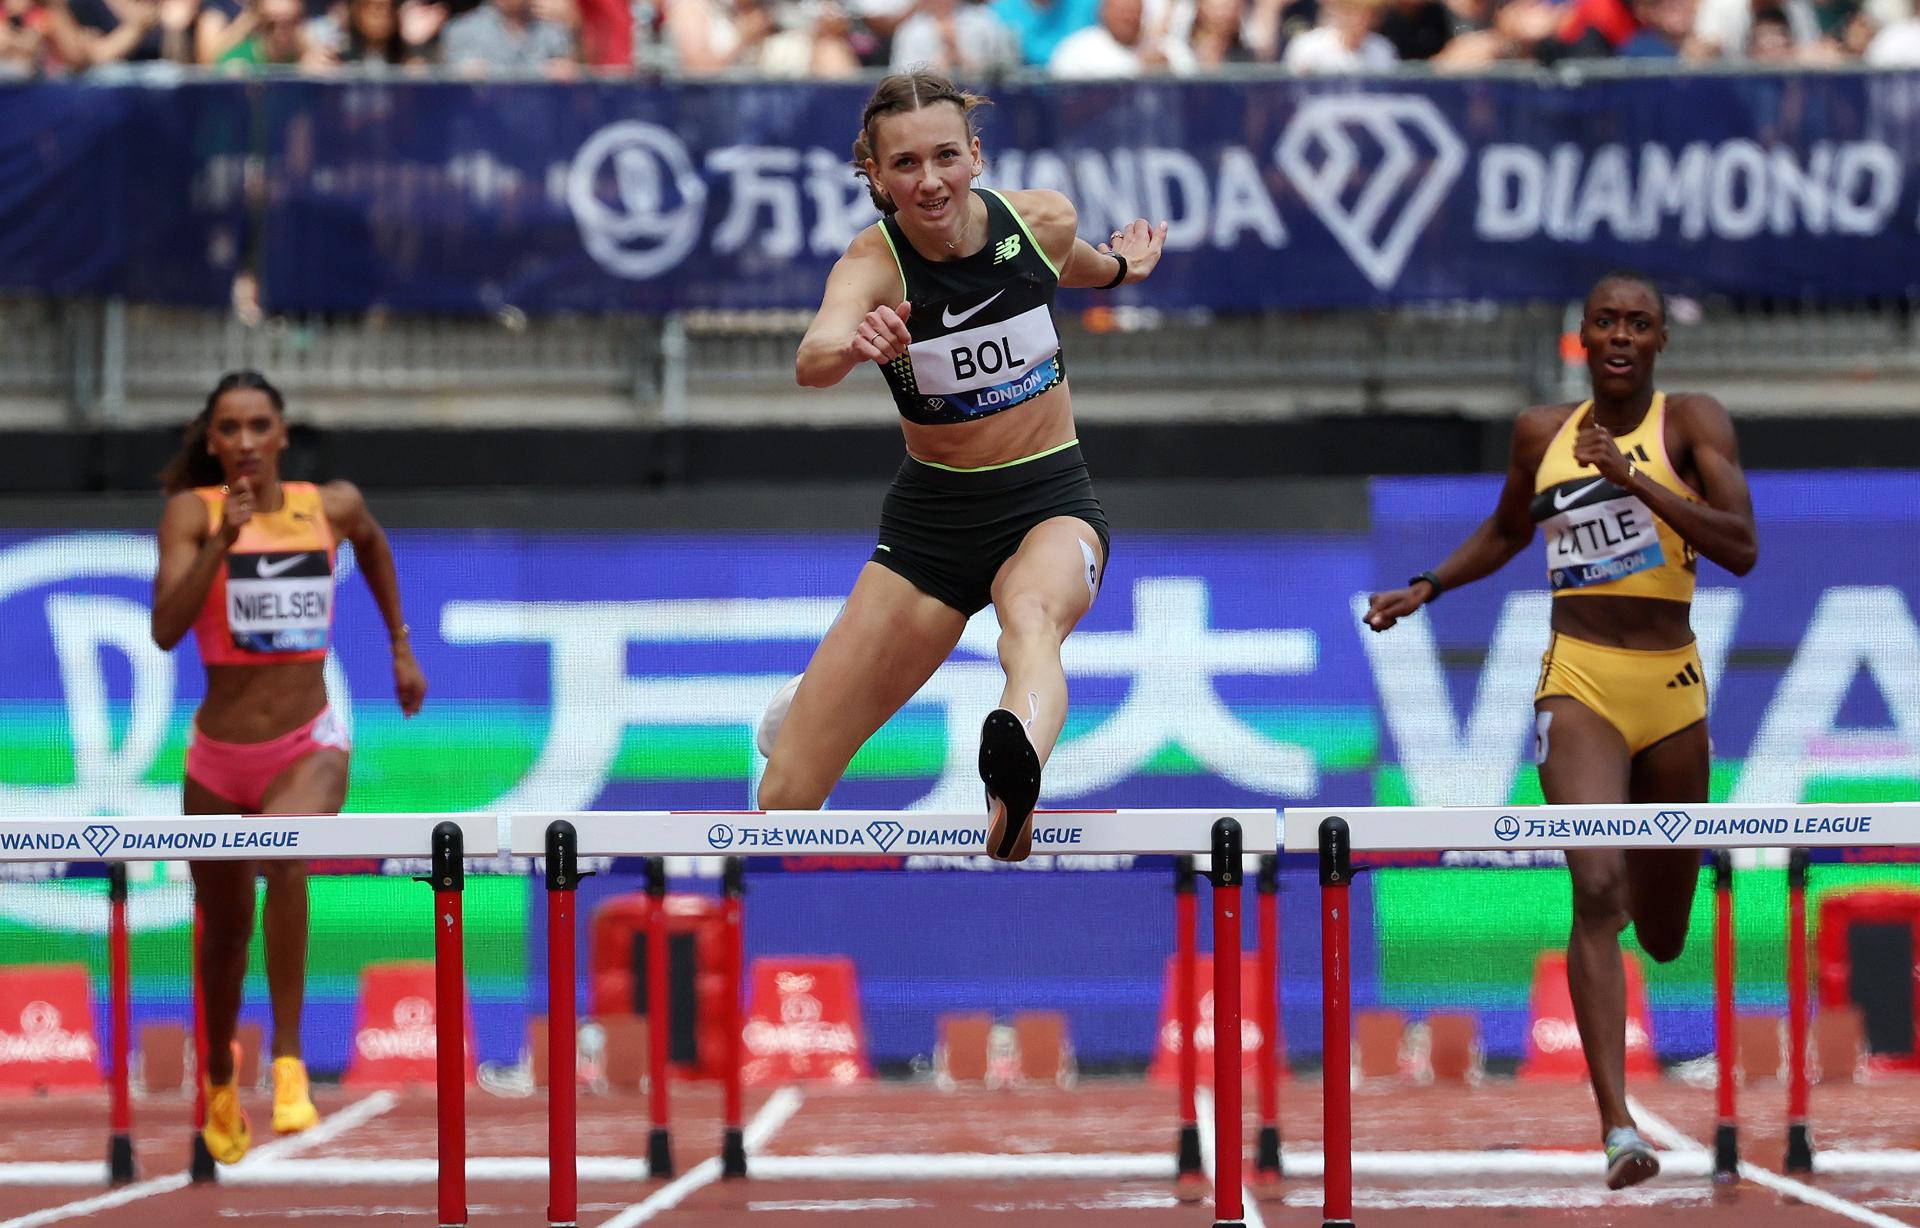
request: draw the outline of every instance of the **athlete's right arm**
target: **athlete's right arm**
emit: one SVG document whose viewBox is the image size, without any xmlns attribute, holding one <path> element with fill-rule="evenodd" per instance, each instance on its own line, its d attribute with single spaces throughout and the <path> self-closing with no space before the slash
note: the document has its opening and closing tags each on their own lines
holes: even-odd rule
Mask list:
<svg viewBox="0 0 1920 1228">
<path fill-rule="evenodd" d="M 238 535 L 238 526 L 224 523 L 219 531 L 208 533 L 206 506 L 191 490 L 174 493 L 165 508 L 158 532 L 159 558 L 154 584 L 151 624 L 152 639 L 163 649 L 172 649 L 192 627 L 228 550 Z"/>
<path fill-rule="evenodd" d="M 819 309 L 800 344 L 796 358 L 796 379 L 801 386 L 825 388 L 837 384 L 855 367 L 867 361 L 890 361 L 905 351 L 912 341 L 906 325 L 908 311 L 898 267 L 877 227 L 870 227 L 857 237 L 830 273 Z"/>
<path fill-rule="evenodd" d="M 1530 512 L 1535 475 L 1546 448 L 1566 416 L 1565 407 L 1539 407 L 1525 411 L 1516 422 L 1510 447 L 1509 468 L 1495 511 L 1431 572 L 1445 590 L 1483 578 L 1498 570 L 1531 542 L 1535 531 Z M 1421 578 L 1405 587 L 1371 595 L 1365 622 L 1374 631 L 1384 631 L 1438 595 L 1432 584 Z"/>
</svg>

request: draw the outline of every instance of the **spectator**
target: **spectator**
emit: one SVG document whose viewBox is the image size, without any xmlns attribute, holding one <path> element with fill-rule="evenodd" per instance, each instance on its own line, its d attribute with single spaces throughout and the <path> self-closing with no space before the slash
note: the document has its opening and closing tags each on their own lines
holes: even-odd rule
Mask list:
<svg viewBox="0 0 1920 1228">
<path fill-rule="evenodd" d="M 1470 69 L 1501 61 L 1548 59 L 1553 57 L 1544 49 L 1554 44 L 1556 32 L 1564 19 L 1559 7 L 1550 0 L 1448 0 L 1456 31 L 1448 43 L 1428 61 L 1441 69 Z"/>
<path fill-rule="evenodd" d="M 1873 35 L 1865 47 L 1864 58 L 1867 64 L 1877 67 L 1900 68 L 1920 67 L 1920 18 L 1910 17 L 1890 23 Z"/>
<path fill-rule="evenodd" d="M 491 0 L 446 24 L 442 40 L 441 62 L 460 71 L 476 75 L 543 72 L 552 78 L 572 77 L 575 66 L 572 35 L 564 24 L 548 19 L 549 15 L 565 18 L 574 12 L 570 4 L 556 9 L 543 0 Z"/>
<path fill-rule="evenodd" d="M 1194 55 L 1185 43 L 1166 34 L 1167 16 L 1164 10 L 1149 24 L 1143 0 L 1101 0 L 1098 24 L 1078 31 L 1061 41 L 1048 65 L 1052 76 L 1064 79 L 1123 78 L 1162 72 L 1189 73 L 1194 69 Z"/>
<path fill-rule="evenodd" d="M 426 49 L 445 21 L 446 6 L 426 0 L 349 0 L 344 13 L 344 30 L 336 25 L 331 15 L 314 23 L 315 41 L 323 46 L 330 62 L 361 66 L 397 66 L 422 64 L 428 60 Z"/>
<path fill-rule="evenodd" d="M 1770 64 L 1788 63 L 1795 60 L 1797 51 L 1791 23 L 1783 11 L 1775 7 L 1765 7 L 1754 12 L 1745 50 L 1746 58 L 1757 63 Z"/>
<path fill-rule="evenodd" d="M 1616 54 L 1624 58 L 1683 60 L 1691 62 L 1701 62 L 1718 58 L 1720 45 L 1699 36 L 1694 29 L 1699 0 L 1634 0 L 1633 9 L 1639 29 L 1617 48 Z"/>
<path fill-rule="evenodd" d="M 1380 14 L 1378 0 L 1321 0 L 1319 24 L 1289 41 L 1284 56 L 1284 65 L 1292 72 L 1310 75 L 1391 69 L 1399 61 L 1394 46 L 1374 29 Z"/>
<path fill-rule="evenodd" d="M 1699 0 L 1698 11 L 1693 21 L 1692 36 L 1715 49 L 1719 55 L 1736 60 L 1745 56 L 1753 34 L 1757 7 L 1771 9 L 1788 23 L 1789 43 L 1796 59 L 1798 48 L 1812 48 L 1821 38 L 1820 20 L 1810 0 Z"/>
<path fill-rule="evenodd" d="M 5 21 L 0 26 L 0 73 L 11 70 L 35 74 L 84 69 L 94 61 L 88 35 L 73 17 L 64 0 L 5 0 L 3 7 Z"/>
<path fill-rule="evenodd" d="M 1454 20 L 1442 0 L 1387 0 L 1378 22 L 1377 32 L 1392 45 L 1400 61 L 1427 61 L 1440 52 L 1454 35 Z"/>
<path fill-rule="evenodd" d="M 831 0 L 802 0 L 798 3 L 777 3 L 772 0 L 739 0 L 743 13 L 752 13 L 751 37 L 747 39 L 749 50 L 739 58 L 741 67 L 766 76 L 794 79 L 842 79 L 858 72 L 861 65 L 850 40 L 850 25 L 843 10 Z"/>
<path fill-rule="evenodd" d="M 1196 0 L 1188 43 L 1197 70 L 1210 71 L 1224 64 L 1253 62 L 1262 58 L 1247 41 L 1247 16 L 1240 0 Z"/>
<path fill-rule="evenodd" d="M 761 4 L 748 4 L 738 12 L 729 0 L 667 0 L 662 31 L 673 52 L 673 62 L 681 73 L 697 76 L 716 74 L 750 58 L 748 42 L 765 36 L 760 27 L 762 17 L 771 20 Z"/>
<path fill-rule="evenodd" d="M 248 33 L 219 57 L 218 64 L 248 67 L 311 65 L 325 63 L 325 52 L 307 37 L 305 12 L 301 0 L 253 0 L 247 15 L 250 19 Z"/>
<path fill-rule="evenodd" d="M 971 78 L 998 73 L 1019 65 L 1020 51 L 1012 31 L 984 4 L 966 0 L 920 0 L 912 14 L 897 28 L 892 41 L 891 71 L 904 72 L 918 65 L 952 78 Z M 1239 0 L 1225 0 L 1236 5 Z"/>
<path fill-rule="evenodd" d="M 80 27 L 88 47 L 88 63 L 169 61 L 177 63 L 194 63 L 193 28 L 199 14 L 199 0 L 69 0 L 70 12 Z"/>
<path fill-rule="evenodd" d="M 1102 0 L 991 0 L 992 10 L 1013 33 L 1019 45 L 1024 62 L 1030 66 L 1049 67 L 1060 44 L 1072 34 L 1097 26 Z"/>
</svg>

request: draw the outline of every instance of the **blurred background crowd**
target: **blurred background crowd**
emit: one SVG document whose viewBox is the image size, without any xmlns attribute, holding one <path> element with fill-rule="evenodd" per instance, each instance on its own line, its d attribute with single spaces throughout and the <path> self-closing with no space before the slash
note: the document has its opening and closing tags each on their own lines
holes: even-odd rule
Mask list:
<svg viewBox="0 0 1920 1228">
<path fill-rule="evenodd" d="M 739 75 L 827 79 L 879 68 L 926 64 L 975 82 L 1020 69 L 1069 79 L 1212 73 L 1230 65 L 1271 64 L 1302 75 L 1378 71 L 1411 64 L 1448 72 L 1504 62 L 1547 64 L 1591 58 L 1830 65 L 1853 61 L 1892 66 L 1920 64 L 1920 29 L 1911 0 L 0 0 L 8 19 L 0 29 L 0 74 L 59 75 L 117 63 L 168 62 L 242 73 L 273 66 L 322 73 L 348 70 L 437 71 L 468 76 Z"/>
</svg>

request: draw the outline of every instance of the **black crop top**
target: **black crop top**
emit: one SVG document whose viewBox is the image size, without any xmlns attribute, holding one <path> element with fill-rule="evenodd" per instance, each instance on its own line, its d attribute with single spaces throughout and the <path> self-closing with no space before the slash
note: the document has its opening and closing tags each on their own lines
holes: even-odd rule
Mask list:
<svg viewBox="0 0 1920 1228">
<path fill-rule="evenodd" d="M 901 415 L 919 424 L 959 423 L 986 417 L 1025 402 L 1064 381 L 1064 364 L 1051 310 L 1058 273 L 1020 216 L 998 191 L 974 189 L 987 205 L 988 239 L 981 251 L 961 259 L 936 263 L 920 257 L 891 215 L 878 223 L 899 267 L 911 310 L 907 324 L 913 341 L 908 352 L 881 367 Z"/>
</svg>

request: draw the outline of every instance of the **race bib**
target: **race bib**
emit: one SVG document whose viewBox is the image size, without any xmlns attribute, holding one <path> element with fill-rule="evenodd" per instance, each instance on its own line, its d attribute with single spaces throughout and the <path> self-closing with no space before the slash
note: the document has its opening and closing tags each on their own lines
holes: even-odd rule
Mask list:
<svg viewBox="0 0 1920 1228">
<path fill-rule="evenodd" d="M 1612 582 L 1661 565 L 1665 561 L 1655 516 L 1642 500 L 1602 478 L 1562 482 L 1535 496 L 1532 511 L 1546 538 L 1548 576 L 1553 590 L 1559 591 Z"/>
<path fill-rule="evenodd" d="M 324 650 L 328 646 L 333 580 L 328 552 L 317 549 L 300 552 L 233 554 L 228 558 L 227 617 L 229 631 L 236 648 L 255 653 L 298 653 Z"/>
</svg>

